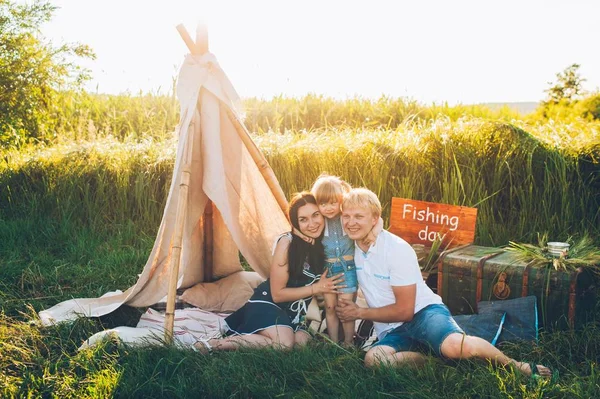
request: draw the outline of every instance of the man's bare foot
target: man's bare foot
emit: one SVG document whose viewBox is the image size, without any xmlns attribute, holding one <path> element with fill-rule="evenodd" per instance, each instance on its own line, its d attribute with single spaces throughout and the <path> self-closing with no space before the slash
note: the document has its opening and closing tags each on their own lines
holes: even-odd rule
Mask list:
<svg viewBox="0 0 600 399">
<path fill-rule="evenodd" d="M 544 378 L 549 378 L 553 375 L 551 371 L 548 367 L 541 365 L 537 365 L 533 363 L 520 362 L 516 361 L 514 363 L 518 370 L 524 374 L 528 376 L 537 375 Z M 533 366 L 536 369 L 532 369 Z"/>
</svg>

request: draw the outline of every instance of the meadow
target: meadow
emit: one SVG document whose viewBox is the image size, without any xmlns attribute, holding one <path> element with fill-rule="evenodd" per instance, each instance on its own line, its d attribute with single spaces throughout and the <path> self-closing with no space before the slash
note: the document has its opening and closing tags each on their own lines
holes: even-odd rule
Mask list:
<svg viewBox="0 0 600 399">
<path fill-rule="evenodd" d="M 125 289 L 135 282 L 152 246 L 169 186 L 175 154 L 178 105 L 174 97 L 149 94 L 114 96 L 65 93 L 55 110 L 56 134 L 34 145 L 0 150 L 0 396 L 12 397 L 529 397 L 597 398 L 600 388 L 598 365 L 600 357 L 600 302 L 596 307 L 595 320 L 576 330 L 543 332 L 538 345 L 514 344 L 502 348 L 511 355 L 545 364 L 560 373 L 557 382 L 528 379 L 510 370 L 467 361 L 453 364 L 434 359 L 421 369 L 363 369 L 360 352 L 344 349 L 320 339 L 307 348 L 289 353 L 249 350 L 204 356 L 170 347 L 140 350 L 108 342 L 91 350 L 76 352 L 82 340 L 101 329 L 124 324 L 135 325 L 139 310 L 125 308 L 106 317 L 43 329 L 35 325 L 36 312 L 72 297 L 98 296 L 115 289 Z M 523 116 L 507 108 L 495 111 L 482 106 L 424 106 L 412 101 L 391 98 L 334 100 L 313 95 L 300 99 L 246 100 L 246 124 L 273 169 L 286 195 L 309 187 L 322 171 L 342 176 L 353 185 L 369 187 L 381 197 L 386 224 L 392 196 L 478 207 L 476 244 L 502 247 L 512 241 L 533 243 L 544 233 L 554 240 L 574 240 L 587 234 L 600 247 L 600 122 L 578 118 L 544 120 L 535 115 Z"/>
</svg>

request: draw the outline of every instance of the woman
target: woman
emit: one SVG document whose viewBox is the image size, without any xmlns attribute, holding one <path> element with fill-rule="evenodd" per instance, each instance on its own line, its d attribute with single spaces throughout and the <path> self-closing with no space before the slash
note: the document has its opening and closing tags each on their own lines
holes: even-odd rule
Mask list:
<svg viewBox="0 0 600 399">
<path fill-rule="evenodd" d="M 327 271 L 323 273 L 324 253 L 321 238 L 325 224 L 314 196 L 308 192 L 302 192 L 294 196 L 290 202 L 288 212 L 288 218 L 293 227 L 306 236 L 314 239 L 314 244 L 310 244 L 291 232 L 281 236 L 277 241 L 271 266 L 269 279 L 258 286 L 249 301 L 241 308 L 229 316 L 225 320 L 229 328 L 228 337 L 219 339 L 201 340 L 194 344 L 194 349 L 204 353 L 214 350 L 233 350 L 242 345 L 257 346 L 271 346 L 278 349 L 290 349 L 296 345 L 306 344 L 312 338 L 301 321 L 314 294 L 337 293 L 342 287 L 343 274 L 327 277 Z"/>
</svg>

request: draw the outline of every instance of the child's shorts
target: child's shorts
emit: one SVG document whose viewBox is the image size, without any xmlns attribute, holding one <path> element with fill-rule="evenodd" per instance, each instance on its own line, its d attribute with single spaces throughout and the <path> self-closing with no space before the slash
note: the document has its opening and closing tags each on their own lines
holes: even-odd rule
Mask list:
<svg viewBox="0 0 600 399">
<path fill-rule="evenodd" d="M 329 277 L 342 273 L 344 274 L 344 281 L 342 284 L 346 286 L 346 287 L 339 289 L 339 293 L 353 293 L 357 292 L 358 286 L 357 276 L 355 264 L 354 259 L 350 260 L 338 261 L 334 263 L 326 262 L 326 266 L 328 271 L 327 277 Z"/>
</svg>

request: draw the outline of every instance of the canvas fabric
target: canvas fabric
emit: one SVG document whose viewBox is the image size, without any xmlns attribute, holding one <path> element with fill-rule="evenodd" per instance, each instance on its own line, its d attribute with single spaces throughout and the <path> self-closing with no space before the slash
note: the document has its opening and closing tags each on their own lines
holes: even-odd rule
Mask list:
<svg viewBox="0 0 600 399">
<path fill-rule="evenodd" d="M 164 344 L 165 326 L 165 314 L 148 307 L 135 327 L 122 326 L 100 331 L 85 340 L 78 350 L 84 350 L 92 347 L 108 339 L 133 346 L 159 346 Z M 202 339 L 207 340 L 213 338 L 221 337 L 227 330 L 227 326 L 224 321 L 227 314 L 207 311 L 195 308 L 188 309 L 176 309 L 173 333 L 173 339 L 175 344 L 181 347 L 190 349 L 197 341 Z"/>
<path fill-rule="evenodd" d="M 111 292 L 99 298 L 71 299 L 39 313 L 42 324 L 47 325 L 81 316 L 94 317 L 109 313 L 124 304 L 137 307 L 149 306 L 164 298 L 168 290 L 173 236 L 180 192 L 180 181 L 183 168 L 189 164 L 191 177 L 183 227 L 183 238 L 178 287 L 187 288 L 203 280 L 203 214 L 209 198 L 213 203 L 213 277 L 226 276 L 241 269 L 238 249 L 252 268 L 263 277 L 267 278 L 271 259 L 271 245 L 280 234 L 291 229 L 283 211 L 240 137 L 239 132 L 240 115 L 235 109 L 240 99 L 211 52 L 201 56 L 188 54 L 180 70 L 177 86 L 177 94 L 181 107 L 177 152 L 172 181 L 162 219 L 152 251 L 135 285 L 123 292 Z"/>
</svg>

